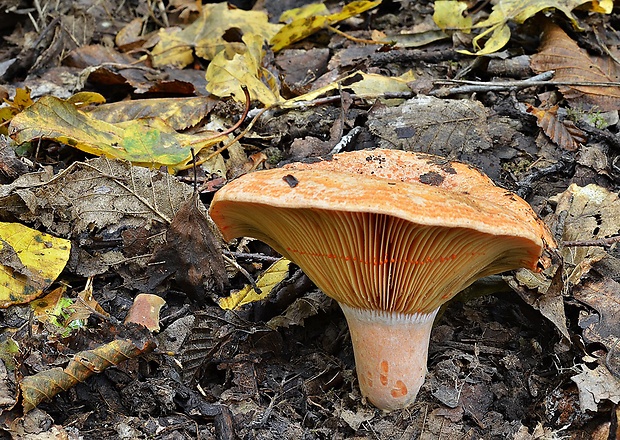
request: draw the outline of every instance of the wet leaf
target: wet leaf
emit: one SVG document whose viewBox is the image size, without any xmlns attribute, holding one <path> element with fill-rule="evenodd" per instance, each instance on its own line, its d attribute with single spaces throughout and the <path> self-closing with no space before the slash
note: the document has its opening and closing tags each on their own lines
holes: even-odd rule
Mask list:
<svg viewBox="0 0 620 440">
<path fill-rule="evenodd" d="M 274 52 L 276 52 L 315 33 L 329 25 L 332 25 L 351 17 L 358 15 L 381 4 L 381 0 L 358 0 L 345 5 L 341 11 L 333 14 L 323 15 L 325 11 L 320 7 L 310 5 L 307 7 L 313 9 L 302 9 L 284 16 L 285 19 L 289 18 L 298 17 L 291 22 L 282 27 L 276 35 L 271 38 L 270 43 Z"/>
<path fill-rule="evenodd" d="M 238 9 L 229 8 L 226 2 L 202 5 L 201 15 L 190 25 L 183 30 L 177 27 L 160 30 L 160 41 L 152 51 L 153 61 L 154 66 L 171 65 L 180 68 L 184 67 L 193 62 L 194 54 L 207 60 L 212 60 L 219 52 L 224 51 L 231 57 L 236 53 L 242 53 L 245 49 L 241 39 L 241 35 L 258 35 L 268 42 L 280 29 L 281 25 L 268 23 L 267 13 L 256 11 L 246 11 Z"/>
<path fill-rule="evenodd" d="M 247 285 L 242 289 L 225 298 L 221 298 L 218 302 L 221 308 L 228 310 L 236 310 L 247 304 L 265 299 L 277 285 L 283 281 L 288 275 L 291 262 L 284 257 L 273 264 L 266 270 L 262 274 L 255 283 L 261 292 L 256 291 L 253 286 Z"/>
<path fill-rule="evenodd" d="M 39 232 L 17 223 L 2 223 L 0 225 L 0 287 L 0 308 L 5 308 L 11 305 L 25 303 L 41 295 L 44 289 L 48 287 L 60 274 L 68 261 L 71 247 L 70 241 Z"/>
<path fill-rule="evenodd" d="M 557 116 L 558 107 L 557 105 L 547 110 L 537 108 L 527 104 L 527 111 L 532 114 L 537 118 L 537 124 L 550 139 L 557 145 L 569 151 L 576 151 L 580 145 L 585 143 L 587 139 L 585 132 L 576 127 L 573 122 L 565 119 L 560 121 Z"/>
<path fill-rule="evenodd" d="M 19 386 L 22 394 L 24 413 L 29 412 L 42 402 L 50 399 L 60 392 L 68 390 L 77 384 L 84 381 L 94 374 L 99 373 L 111 366 L 115 366 L 124 361 L 135 358 L 151 351 L 155 348 L 155 344 L 150 338 L 140 342 L 127 339 L 119 339 L 89 351 L 83 351 L 76 354 L 65 368 L 53 368 L 30 376 L 24 377 Z"/>
<path fill-rule="evenodd" d="M 151 167 L 159 167 L 166 166 L 172 169 L 185 167 L 191 160 L 190 146 L 197 152 L 224 139 L 216 134 L 199 136 L 178 133 L 169 125 L 159 118 L 138 119 L 116 124 L 111 124 L 93 118 L 70 103 L 51 96 L 47 96 L 42 98 L 26 110 L 13 118 L 10 127 L 11 136 L 19 144 L 39 139 L 49 139 L 64 143 L 91 154 L 130 161 L 136 165 Z"/>
<path fill-rule="evenodd" d="M 531 68 L 538 73 L 550 70 L 555 71 L 554 80 L 562 82 L 620 82 L 620 67 L 611 57 L 601 57 L 591 56 L 577 45 L 560 27 L 554 24 L 547 24 L 539 52 L 531 57 Z M 560 91 L 573 107 L 584 109 L 593 108 L 600 111 L 608 111 L 620 109 L 620 87 L 584 86 L 558 86 Z"/>
</svg>

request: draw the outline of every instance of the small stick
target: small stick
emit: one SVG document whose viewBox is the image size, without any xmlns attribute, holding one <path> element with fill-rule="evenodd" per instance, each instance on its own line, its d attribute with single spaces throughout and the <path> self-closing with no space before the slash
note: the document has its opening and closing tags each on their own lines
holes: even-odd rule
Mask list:
<svg viewBox="0 0 620 440">
<path fill-rule="evenodd" d="M 237 252 L 227 251 L 225 249 L 224 254 L 238 259 L 245 259 L 265 262 L 269 263 L 273 263 L 281 259 L 281 257 L 274 257 L 261 254 L 257 253 Z"/>
<path fill-rule="evenodd" d="M 562 245 L 566 247 L 584 247 L 591 246 L 602 247 L 608 249 L 613 245 L 620 242 L 620 234 L 612 236 L 594 240 L 585 240 L 567 241 L 563 241 Z"/>
<path fill-rule="evenodd" d="M 249 283 L 252 287 L 258 294 L 262 293 L 261 289 L 259 288 L 254 280 L 250 274 L 233 259 L 227 256 L 228 255 L 223 255 L 224 260 L 235 267 L 241 274 L 245 276 Z"/>
</svg>

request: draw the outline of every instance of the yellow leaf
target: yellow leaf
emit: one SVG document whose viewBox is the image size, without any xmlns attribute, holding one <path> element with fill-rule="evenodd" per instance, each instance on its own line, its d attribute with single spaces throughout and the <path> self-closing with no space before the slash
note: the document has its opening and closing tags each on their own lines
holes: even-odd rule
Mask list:
<svg viewBox="0 0 620 440">
<path fill-rule="evenodd" d="M 407 84 L 415 79 L 413 73 L 409 71 L 399 77 L 389 77 L 377 74 L 369 74 L 357 71 L 337 81 L 329 84 L 325 86 L 289 100 L 279 105 L 283 108 L 295 107 L 297 102 L 310 101 L 315 99 L 333 90 L 337 90 L 340 86 L 346 89 L 351 89 L 356 95 L 368 99 L 376 98 L 388 93 L 396 93 L 409 92 L 410 90 Z"/>
<path fill-rule="evenodd" d="M 41 295 L 44 289 L 51 285 L 64 268 L 69 258 L 71 245 L 70 241 L 39 232 L 17 223 L 8 223 L 0 222 L 0 308 L 5 308 L 11 305 L 26 303 Z"/>
<path fill-rule="evenodd" d="M 191 159 L 190 146 L 197 152 L 224 139 L 216 134 L 210 137 L 184 134 L 178 133 L 161 119 L 157 118 L 140 119 L 114 124 L 96 120 L 70 103 L 51 96 L 45 96 L 30 107 L 13 118 L 10 127 L 10 133 L 18 144 L 38 139 L 51 139 L 71 146 L 94 155 L 127 160 L 139 166 L 156 167 L 166 166 L 173 170 L 183 168 Z"/>
<path fill-rule="evenodd" d="M 591 0 L 499 0 L 493 7 L 491 14 L 484 20 L 473 25 L 473 29 L 486 29 L 473 40 L 475 52 L 464 50 L 458 51 L 470 55 L 486 55 L 502 49 L 510 39 L 510 33 L 509 22 L 521 24 L 541 11 L 555 9 L 562 12 L 572 23 L 575 28 L 579 29 L 578 23 L 571 11 Z M 597 3 L 596 11 L 610 11 L 607 0 Z M 483 46 L 480 41 L 487 37 L 490 37 Z M 457 20 L 457 18 L 447 19 L 446 20 Z"/>
<path fill-rule="evenodd" d="M 462 1 L 444 0 L 435 1 L 435 8 L 433 16 L 433 19 L 439 28 L 446 30 L 455 29 L 459 29 L 469 33 L 472 23 L 472 18 L 469 16 L 464 16 L 465 11 L 467 11 L 468 7 L 467 3 Z"/>
<path fill-rule="evenodd" d="M 279 31 L 282 25 L 269 23 L 267 14 L 259 11 L 248 11 L 237 9 L 229 9 L 226 2 L 202 5 L 201 15 L 190 25 L 184 29 L 178 28 L 160 30 L 160 41 L 155 47 L 152 52 L 154 66 L 171 65 L 180 68 L 185 67 L 193 61 L 193 51 L 198 56 L 211 61 L 220 52 L 225 50 L 229 56 L 244 51 L 244 44 L 238 41 L 238 36 L 251 34 L 259 35 L 268 41 Z"/>
<path fill-rule="evenodd" d="M 296 19 L 282 27 L 276 35 L 271 38 L 270 44 L 274 53 L 313 34 L 329 25 L 332 25 L 336 23 L 362 13 L 379 5 L 382 0 L 358 0 L 345 5 L 341 11 L 330 15 L 321 15 L 320 11 L 313 15 L 300 14 L 300 18 Z"/>
<path fill-rule="evenodd" d="M 261 35 L 247 35 L 242 38 L 247 46 L 246 52 L 242 54 L 235 54 L 230 60 L 223 51 L 216 55 L 209 65 L 206 72 L 207 90 L 214 95 L 222 97 L 229 96 L 240 102 L 245 102 L 245 95 L 241 87 L 246 86 L 252 100 L 257 100 L 267 106 L 271 106 L 281 100 L 276 83 L 270 72 L 263 68 L 261 64 L 264 56 L 264 48 L 265 41 Z"/>
<path fill-rule="evenodd" d="M 329 15 L 329 12 L 327 8 L 324 3 L 311 3 L 298 8 L 294 8 L 283 12 L 280 17 L 279 20 L 280 23 L 289 23 L 295 20 L 309 17 L 314 16 L 325 15 Z"/>
<path fill-rule="evenodd" d="M 100 94 L 95 92 L 78 92 L 67 99 L 67 103 L 68 102 L 77 106 L 78 107 L 82 107 L 93 104 L 104 104 L 106 101 L 104 97 Z"/>
<path fill-rule="evenodd" d="M 256 282 L 257 287 L 262 291 L 259 293 L 251 286 L 247 285 L 242 289 L 237 292 L 233 293 L 228 297 L 219 299 L 219 304 L 222 309 L 229 310 L 235 310 L 246 304 L 262 300 L 267 297 L 274 287 L 284 280 L 287 276 L 291 262 L 284 258 L 282 258 L 269 267 Z"/>
</svg>

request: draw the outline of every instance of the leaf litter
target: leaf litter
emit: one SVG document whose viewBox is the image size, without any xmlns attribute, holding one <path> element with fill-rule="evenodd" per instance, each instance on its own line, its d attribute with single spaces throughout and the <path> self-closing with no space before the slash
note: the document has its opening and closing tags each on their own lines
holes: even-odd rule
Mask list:
<svg viewBox="0 0 620 440">
<path fill-rule="evenodd" d="M 0 53 L 13 67 L 0 66 L 2 78 L 10 82 L 0 111 L 7 159 L 2 161 L 1 220 L 31 226 L 34 236 L 53 235 L 72 244 L 70 254 L 55 267 L 52 258 L 31 267 L 21 260 L 22 248 L 14 246 L 2 255 L 4 267 L 36 282 L 40 269 L 60 270 L 35 292 L 40 299 L 10 298 L 2 315 L 2 361 L 0 370 L 2 427 L 26 435 L 19 414 L 37 405 L 23 420 L 46 420 L 56 434 L 91 433 L 100 438 L 153 433 L 140 417 L 175 428 L 175 435 L 193 439 L 195 426 L 205 438 L 312 438 L 558 438 L 610 438 L 618 400 L 619 355 L 616 301 L 620 271 L 618 260 L 618 143 L 614 139 L 614 112 L 617 120 L 617 44 L 609 30 L 617 25 L 609 2 L 500 1 L 477 9 L 466 2 L 400 2 L 319 3 L 286 11 L 274 1 L 249 11 L 222 3 L 202 5 L 176 0 L 168 10 L 117 6 L 91 9 L 75 22 L 93 23 L 81 36 L 70 25 L 73 11 L 56 21 L 42 11 L 23 26 L 40 25 L 53 50 L 38 53 L 17 30 L 7 41 L 21 56 Z M 218 187 L 239 174 L 327 154 L 332 150 L 381 146 L 436 153 L 473 164 L 506 188 L 520 191 L 553 229 L 561 249 L 543 274 L 521 271 L 484 281 L 447 308 L 433 331 L 428 382 L 414 407 L 401 414 L 381 414 L 363 401 L 355 381 L 354 363 L 345 323 L 337 308 L 293 264 L 280 271 L 267 268 L 279 257 L 258 241 L 241 240 L 225 245 L 212 228 L 202 205 Z M 433 79 L 486 78 L 486 59 L 465 57 L 467 51 L 528 60 L 523 51 L 535 54 L 518 75 L 555 70 L 553 81 L 511 89 L 511 71 L 494 71 L 508 88 L 486 89 L 448 99 L 423 95 L 438 90 Z M 151 316 L 145 327 L 163 330 L 158 339 L 162 353 L 147 355 L 142 343 L 127 345 L 125 316 Z M 428 33 L 442 34 L 410 48 L 399 36 L 412 35 L 406 20 Z M 252 112 L 233 134 L 220 134 L 239 121 L 246 99 L 241 84 L 248 85 Z M 237 289 L 246 300 L 226 312 L 219 307 Z M 189 184 L 197 180 L 204 193 L 195 193 Z M 198 153 L 193 177 L 191 148 Z M 137 377 L 147 364 L 151 375 Z M 114 31 L 115 41 L 99 38 Z M 15 400 L 20 386 L 25 398 Z"/>
</svg>

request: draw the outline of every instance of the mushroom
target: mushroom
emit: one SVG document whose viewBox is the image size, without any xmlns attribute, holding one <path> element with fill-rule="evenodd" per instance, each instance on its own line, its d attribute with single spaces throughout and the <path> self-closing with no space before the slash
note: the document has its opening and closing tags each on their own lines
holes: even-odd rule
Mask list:
<svg viewBox="0 0 620 440">
<path fill-rule="evenodd" d="M 217 192 L 210 207 L 210 214 L 226 240 L 241 236 L 250 236 L 264 241 L 285 257 L 295 262 L 323 292 L 338 302 L 347 320 L 352 340 L 359 384 L 362 394 L 377 407 L 386 410 L 404 408 L 412 403 L 424 381 L 431 328 L 439 307 L 479 278 L 522 267 L 538 271 L 544 247 L 553 243 L 550 233 L 526 202 L 511 192 L 495 186 L 489 178 L 470 166 L 433 155 L 382 149 L 336 154 L 331 159 L 312 163 L 293 163 L 280 168 L 250 173 L 230 182 Z"/>
</svg>

